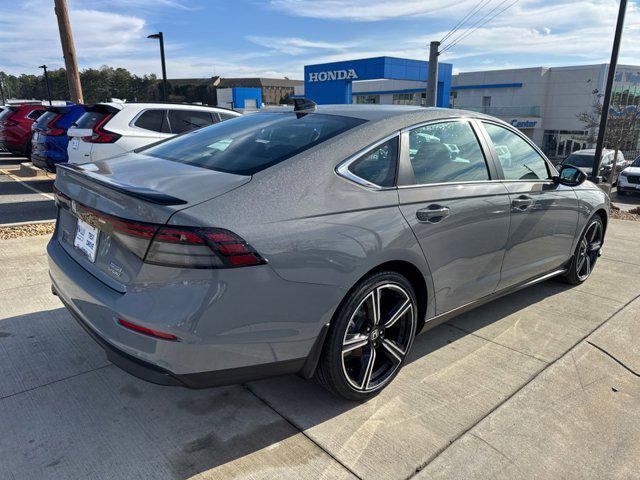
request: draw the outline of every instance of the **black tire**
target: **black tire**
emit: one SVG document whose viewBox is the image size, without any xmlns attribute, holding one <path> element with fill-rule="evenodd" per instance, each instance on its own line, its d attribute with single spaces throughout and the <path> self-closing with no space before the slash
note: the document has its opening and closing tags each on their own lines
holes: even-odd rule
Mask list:
<svg viewBox="0 0 640 480">
<path fill-rule="evenodd" d="M 385 271 L 367 276 L 355 286 L 336 312 L 327 336 L 316 373 L 316 379 L 324 387 L 336 394 L 350 400 L 363 401 L 375 396 L 393 380 L 404 364 L 416 333 L 418 310 L 415 293 L 409 281 L 397 272 Z M 376 310 L 379 321 L 375 324 Z M 381 306 L 376 308 L 375 303 Z"/>
<path fill-rule="evenodd" d="M 600 215 L 596 215 L 587 222 L 586 227 L 582 233 L 577 245 L 568 270 L 560 279 L 571 285 L 577 285 L 581 284 L 587 280 L 592 272 L 598 258 L 600 249 L 604 240 L 604 225 Z M 592 235 L 595 230 L 595 236 Z"/>
</svg>

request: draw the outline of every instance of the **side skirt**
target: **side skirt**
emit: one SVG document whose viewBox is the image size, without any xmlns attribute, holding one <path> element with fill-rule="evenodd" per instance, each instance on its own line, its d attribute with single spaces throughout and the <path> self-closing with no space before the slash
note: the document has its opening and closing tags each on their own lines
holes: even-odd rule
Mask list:
<svg viewBox="0 0 640 480">
<path fill-rule="evenodd" d="M 566 273 L 567 268 L 559 268 L 545 274 L 498 291 L 474 301 L 438 315 L 426 320 L 422 329 L 419 333 L 423 333 L 445 322 L 454 317 L 494 300 L 528 287 Z"/>
</svg>

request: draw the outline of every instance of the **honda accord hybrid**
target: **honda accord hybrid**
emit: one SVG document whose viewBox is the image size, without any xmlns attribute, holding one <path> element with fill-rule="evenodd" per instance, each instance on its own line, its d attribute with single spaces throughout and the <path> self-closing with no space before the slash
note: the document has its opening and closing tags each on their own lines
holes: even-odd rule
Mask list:
<svg viewBox="0 0 640 480">
<path fill-rule="evenodd" d="M 415 335 L 482 303 L 555 276 L 575 286 L 588 279 L 601 251 L 608 222 L 609 198 L 575 166 L 563 165 L 559 172 L 524 134 L 503 121 L 475 112 L 406 106 L 354 105 L 319 106 L 299 98 L 293 111 L 265 111 L 210 126 L 131 153 L 86 164 L 61 166 L 54 186 L 58 213 L 56 230 L 48 246 L 52 288 L 80 324 L 104 348 L 111 362 L 134 375 L 158 384 L 206 387 L 293 373 L 315 379 L 336 394 L 356 401 L 370 398 L 389 384 L 405 363 Z"/>
</svg>

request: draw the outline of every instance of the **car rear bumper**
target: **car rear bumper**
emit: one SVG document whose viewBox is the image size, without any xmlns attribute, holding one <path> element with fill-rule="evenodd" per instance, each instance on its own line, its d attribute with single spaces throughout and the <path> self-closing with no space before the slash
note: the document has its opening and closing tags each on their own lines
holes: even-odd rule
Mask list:
<svg viewBox="0 0 640 480">
<path fill-rule="evenodd" d="M 219 333 L 201 337 L 189 336 L 187 331 L 183 336 L 175 330 L 166 330 L 176 334 L 185 341 L 171 341 L 159 339 L 126 329 L 117 323 L 118 318 L 132 318 L 128 305 L 149 303 L 148 314 L 150 318 L 158 313 L 148 292 L 139 294 L 133 291 L 123 294 L 112 289 L 94 277 L 75 261 L 63 248 L 54 234 L 47 248 L 53 290 L 77 321 L 100 345 L 114 364 L 133 375 L 153 383 L 165 385 L 180 385 L 197 388 L 237 383 L 278 375 L 300 372 L 313 372 L 317 358 L 317 350 L 321 344 L 324 318 L 313 320 L 304 328 L 294 329 L 284 321 L 274 324 L 256 319 L 247 324 L 246 317 L 240 315 L 237 328 L 227 326 Z M 198 326 L 195 331 L 205 331 L 204 318 L 194 319 L 191 311 L 183 306 L 194 302 L 186 297 L 170 314 L 177 316 L 182 315 L 184 319 L 179 325 L 194 323 Z M 233 319 L 217 318 L 210 314 L 206 318 L 223 325 L 233 323 Z M 258 307 L 265 311 L 270 307 L 266 304 Z M 235 305 L 237 311 L 243 310 L 243 306 Z M 220 310 L 229 311 L 221 305 Z"/>
</svg>

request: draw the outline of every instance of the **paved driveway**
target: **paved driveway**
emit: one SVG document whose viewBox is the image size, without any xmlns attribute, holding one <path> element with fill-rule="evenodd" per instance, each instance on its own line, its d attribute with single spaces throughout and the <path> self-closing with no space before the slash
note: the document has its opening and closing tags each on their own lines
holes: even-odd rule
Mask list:
<svg viewBox="0 0 640 480">
<path fill-rule="evenodd" d="M 416 478 L 637 478 L 640 474 L 640 286 L 640 256 L 628 254 L 637 251 L 640 223 L 613 220 L 604 253 L 590 281 L 574 289 L 551 280 L 472 311 L 417 338 L 408 364 L 388 389 L 364 405 L 343 401 L 294 375 L 240 385 L 198 391 L 147 384 L 109 365 L 102 351 L 69 316 L 49 290 L 43 237 L 0 241 L 0 478 L 20 479 L 59 478 L 87 479 L 154 478 L 244 478 L 259 479 L 340 478 L 393 479 Z"/>
</svg>

